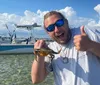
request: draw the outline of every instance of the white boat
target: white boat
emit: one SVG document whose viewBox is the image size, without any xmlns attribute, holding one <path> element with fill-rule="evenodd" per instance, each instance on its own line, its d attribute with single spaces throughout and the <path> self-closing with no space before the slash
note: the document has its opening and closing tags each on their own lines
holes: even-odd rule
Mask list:
<svg viewBox="0 0 100 85">
<path fill-rule="evenodd" d="M 10 55 L 15 54 L 13 55 L 24 54 L 33 54 L 34 43 L 35 41 L 33 36 L 31 32 L 31 34 L 29 38 L 28 39 L 16 38 L 16 31 L 15 33 L 16 29 L 13 30 L 13 34 L 11 33 L 6 23 L 5 25 L 8 30 L 9 34 L 9 37 L 11 38 L 5 37 L 7 38 L 2 38 L 2 37 L 1 35 L 0 42 L 0 55 Z M 36 23 L 35 23 L 31 25 L 19 25 L 15 24 L 16 28 L 24 28 L 30 31 L 33 29 L 35 28 L 33 27 L 41 27 L 41 25 L 39 25 Z"/>
<path fill-rule="evenodd" d="M 8 31 L 9 36 L 4 36 L 4 38 L 1 34 L 0 37 L 0 44 L 24 44 L 22 43 L 27 44 L 33 44 L 35 41 L 33 36 L 33 32 L 32 29 L 34 29 L 36 27 L 41 27 L 41 25 L 36 24 L 38 23 L 34 23 L 30 25 L 21 25 L 15 24 L 15 26 L 16 28 L 15 27 L 13 31 L 14 32 L 11 32 L 7 24 L 5 24 L 5 26 Z M 21 29 L 25 29 L 29 31 L 30 31 L 30 36 L 27 38 L 23 38 L 25 37 L 21 38 L 21 37 L 18 38 L 16 33 L 16 29 L 17 28 Z"/>
</svg>

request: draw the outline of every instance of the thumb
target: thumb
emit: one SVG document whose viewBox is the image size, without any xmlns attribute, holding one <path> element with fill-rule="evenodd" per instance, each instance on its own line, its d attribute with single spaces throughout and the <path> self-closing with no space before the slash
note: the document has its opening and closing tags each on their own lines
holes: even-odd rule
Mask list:
<svg viewBox="0 0 100 85">
<path fill-rule="evenodd" d="M 84 26 L 81 26 L 80 30 L 82 35 L 85 35 L 83 34 L 87 35 L 86 34 L 84 30 Z"/>
</svg>

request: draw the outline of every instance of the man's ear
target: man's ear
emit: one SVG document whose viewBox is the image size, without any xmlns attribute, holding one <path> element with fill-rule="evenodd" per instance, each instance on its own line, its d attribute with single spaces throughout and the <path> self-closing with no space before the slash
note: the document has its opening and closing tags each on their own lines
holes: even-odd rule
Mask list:
<svg viewBox="0 0 100 85">
<path fill-rule="evenodd" d="M 47 34 L 49 33 L 47 31 L 44 25 L 44 29 Z"/>
<path fill-rule="evenodd" d="M 67 25 L 69 28 L 69 24 L 67 19 L 64 19 L 64 20 L 66 24 L 64 25 Z"/>
<path fill-rule="evenodd" d="M 63 20 L 67 23 L 65 24 L 68 24 L 68 20 L 66 19 Z"/>
</svg>

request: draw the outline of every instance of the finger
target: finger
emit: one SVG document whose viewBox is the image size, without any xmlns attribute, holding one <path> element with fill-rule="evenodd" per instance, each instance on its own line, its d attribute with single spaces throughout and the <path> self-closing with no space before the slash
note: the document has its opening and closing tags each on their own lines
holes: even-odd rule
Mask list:
<svg viewBox="0 0 100 85">
<path fill-rule="evenodd" d="M 75 43 L 80 43 L 82 40 L 81 36 L 77 38 L 76 37 L 73 41 L 75 45 Z"/>
<path fill-rule="evenodd" d="M 82 45 L 78 42 L 74 44 L 76 45 L 74 46 L 80 46 Z"/>
<path fill-rule="evenodd" d="M 37 40 L 34 44 L 34 46 L 38 46 L 39 42 L 39 40 Z"/>
<path fill-rule="evenodd" d="M 82 36 L 80 35 L 76 35 L 75 34 L 74 39 L 80 38 Z"/>
<path fill-rule="evenodd" d="M 44 40 L 40 40 L 40 44 L 42 45 L 46 42 Z"/>
<path fill-rule="evenodd" d="M 39 40 L 35 42 L 34 45 L 34 49 L 39 49 L 40 40 Z"/>
<path fill-rule="evenodd" d="M 35 42 L 34 47 L 35 48 L 39 49 L 41 46 L 43 42 L 42 40 L 37 40 L 39 41 Z"/>
<path fill-rule="evenodd" d="M 76 50 L 80 51 L 78 50 L 80 50 L 80 46 L 75 46 Z"/>
<path fill-rule="evenodd" d="M 87 35 L 86 34 L 84 30 L 84 26 L 81 26 L 80 30 L 82 35 L 85 35 L 83 34 Z"/>
<path fill-rule="evenodd" d="M 42 48 L 45 43 L 45 41 L 43 40 L 39 40 L 38 44 L 39 48 Z"/>
</svg>

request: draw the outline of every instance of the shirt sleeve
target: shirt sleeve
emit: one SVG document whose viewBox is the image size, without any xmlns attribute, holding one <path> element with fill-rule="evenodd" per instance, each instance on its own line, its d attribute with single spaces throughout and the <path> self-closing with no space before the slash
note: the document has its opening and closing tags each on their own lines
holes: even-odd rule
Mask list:
<svg viewBox="0 0 100 85">
<path fill-rule="evenodd" d="M 90 39 L 99 43 L 100 43 L 100 28 L 85 28 L 85 31 L 88 36 Z"/>
</svg>

